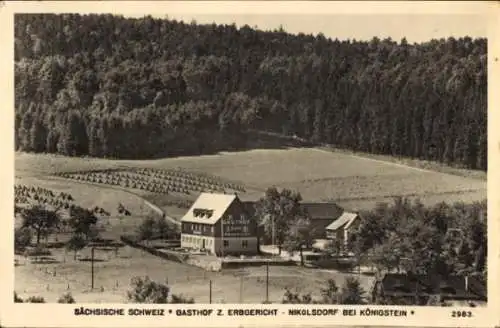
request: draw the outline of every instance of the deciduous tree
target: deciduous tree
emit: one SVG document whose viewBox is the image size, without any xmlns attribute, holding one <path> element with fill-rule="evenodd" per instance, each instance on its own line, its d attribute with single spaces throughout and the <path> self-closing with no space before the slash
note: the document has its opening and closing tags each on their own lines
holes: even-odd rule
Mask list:
<svg viewBox="0 0 500 328">
<path fill-rule="evenodd" d="M 258 219 L 260 218 L 260 223 L 264 228 L 266 235 L 272 239 L 273 245 L 275 242 L 278 246 L 280 254 L 282 246 L 291 227 L 303 214 L 300 206 L 300 202 L 302 199 L 300 194 L 287 189 L 283 189 L 279 192 L 274 186 L 266 190 L 265 196 L 260 199 L 255 205 Z"/>
<path fill-rule="evenodd" d="M 60 222 L 60 218 L 59 214 L 55 211 L 44 208 L 39 205 L 33 205 L 33 206 L 23 209 L 22 213 L 23 221 L 22 226 L 25 228 L 31 228 L 35 233 L 37 246 L 40 242 L 41 238 L 50 235 L 58 226 Z"/>
</svg>

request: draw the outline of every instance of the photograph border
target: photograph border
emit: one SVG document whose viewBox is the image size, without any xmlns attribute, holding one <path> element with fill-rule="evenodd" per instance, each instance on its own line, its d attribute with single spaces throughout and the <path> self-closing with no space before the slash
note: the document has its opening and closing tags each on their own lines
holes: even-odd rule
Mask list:
<svg viewBox="0 0 500 328">
<path fill-rule="evenodd" d="M 2 46 L 0 66 L 2 74 L 0 90 L 4 108 L 0 124 L 2 131 L 12 131 L 14 126 L 13 31 L 15 13 L 103 13 L 145 15 L 152 12 L 169 14 L 180 13 L 184 14 L 193 13 L 214 14 L 281 15 L 294 14 L 309 15 L 320 14 L 325 15 L 356 14 L 361 15 L 392 14 L 440 14 L 447 15 L 470 14 L 483 15 L 488 22 L 488 169 L 487 175 L 488 213 L 488 298 L 488 307 L 472 309 L 474 316 L 469 318 L 453 318 L 450 313 L 454 310 L 472 310 L 468 308 L 452 308 L 405 306 L 333 306 L 319 305 L 314 307 L 345 309 L 405 309 L 416 313 L 408 317 L 346 316 L 290 317 L 286 313 L 290 306 L 280 304 L 262 305 L 211 304 L 171 305 L 106 304 L 105 308 L 151 308 L 172 309 L 174 313 L 163 317 L 75 316 L 73 310 L 82 306 L 89 308 L 104 307 L 93 304 L 64 305 L 60 304 L 14 304 L 12 297 L 14 291 L 13 248 L 13 205 L 14 166 L 13 133 L 5 133 L 0 143 L 3 155 L 1 176 L 2 193 L 0 198 L 4 228 L 1 240 L 0 253 L 4 265 L 0 268 L 2 287 L 0 306 L 0 325 L 7 327 L 137 327 L 141 326 L 156 327 L 168 326 L 172 327 L 275 326 L 369 326 L 468 327 L 491 327 L 500 325 L 497 309 L 500 309 L 500 283 L 493 277 L 500 277 L 499 263 L 500 253 L 500 174 L 498 169 L 500 162 L 500 114 L 498 110 L 500 106 L 500 61 L 500 6 L 499 2 L 461 1 L 364 2 L 240 1 L 191 1 L 187 2 L 159 1 L 7 1 L 0 4 L 0 38 Z M 256 309 L 268 306 L 286 314 L 275 317 L 224 317 L 211 316 L 209 320 L 203 316 L 181 317 L 175 316 L 175 309 Z M 312 306 L 294 305 L 296 309 L 306 309 Z"/>
</svg>

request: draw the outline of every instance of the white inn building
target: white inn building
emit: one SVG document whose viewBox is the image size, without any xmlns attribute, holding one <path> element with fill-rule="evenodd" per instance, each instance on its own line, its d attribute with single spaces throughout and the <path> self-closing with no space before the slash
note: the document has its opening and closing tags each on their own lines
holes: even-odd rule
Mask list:
<svg viewBox="0 0 500 328">
<path fill-rule="evenodd" d="M 232 255 L 236 256 L 241 255 L 253 255 L 258 253 L 257 225 L 253 215 L 253 208 L 252 204 L 241 202 L 237 195 L 209 193 L 202 193 L 183 217 L 181 221 L 181 247 L 200 250 L 204 250 L 219 256 Z"/>
</svg>

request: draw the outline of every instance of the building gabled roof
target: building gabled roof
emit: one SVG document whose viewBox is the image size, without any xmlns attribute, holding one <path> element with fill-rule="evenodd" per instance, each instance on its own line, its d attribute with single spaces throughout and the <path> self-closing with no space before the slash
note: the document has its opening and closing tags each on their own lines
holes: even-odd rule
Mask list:
<svg viewBox="0 0 500 328">
<path fill-rule="evenodd" d="M 326 230 L 330 230 L 334 231 L 337 230 L 342 227 L 346 228 L 352 224 L 352 222 L 354 222 L 358 216 L 358 214 L 356 213 L 347 212 L 343 212 L 341 216 L 336 220 L 326 227 Z"/>
<path fill-rule="evenodd" d="M 344 211 L 341 207 L 334 203 L 301 203 L 301 207 L 308 213 L 311 219 L 330 219 L 334 220 L 340 217 Z"/>
<path fill-rule="evenodd" d="M 200 195 L 191 207 L 182 218 L 181 222 L 201 223 L 208 224 L 214 224 L 221 218 L 228 208 L 237 198 L 237 196 L 233 194 L 201 193 Z"/>
</svg>

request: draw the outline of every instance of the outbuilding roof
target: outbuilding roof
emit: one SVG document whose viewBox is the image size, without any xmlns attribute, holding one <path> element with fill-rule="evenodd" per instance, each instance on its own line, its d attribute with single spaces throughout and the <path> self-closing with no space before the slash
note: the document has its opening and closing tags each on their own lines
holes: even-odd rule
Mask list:
<svg viewBox="0 0 500 328">
<path fill-rule="evenodd" d="M 358 214 L 356 213 L 347 212 L 343 212 L 341 216 L 336 220 L 326 227 L 326 230 L 330 230 L 334 231 L 339 229 L 340 228 L 345 226 L 345 228 L 346 228 L 351 225 L 358 216 Z"/>
<path fill-rule="evenodd" d="M 335 203 L 331 202 L 325 202 L 323 203 L 301 203 L 301 207 L 306 210 L 309 215 L 311 219 L 331 219 L 333 220 L 340 217 L 343 212 L 343 208 L 342 208 Z"/>
</svg>

